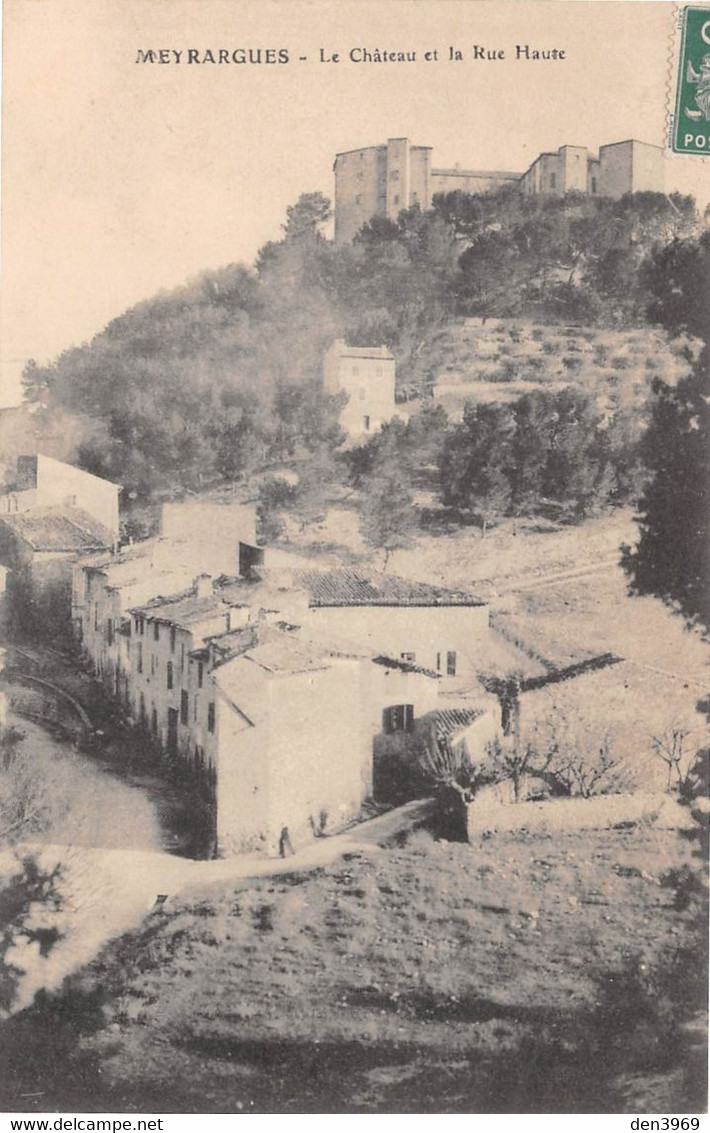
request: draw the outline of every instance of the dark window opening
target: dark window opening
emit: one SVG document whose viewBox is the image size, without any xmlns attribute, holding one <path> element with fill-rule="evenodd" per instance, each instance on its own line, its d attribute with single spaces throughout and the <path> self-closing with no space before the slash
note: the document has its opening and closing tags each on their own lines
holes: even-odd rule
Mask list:
<svg viewBox="0 0 710 1133">
<path fill-rule="evenodd" d="M 135 644 L 137 644 L 137 671 L 142 674 L 143 671 L 143 643 L 139 641 Z"/>
<path fill-rule="evenodd" d="M 176 636 L 176 627 L 171 625 L 170 630 L 170 648 L 171 652 L 175 652 Z"/>
<path fill-rule="evenodd" d="M 413 727 L 414 717 L 413 705 L 409 704 L 388 707 L 383 711 L 383 731 L 388 734 L 402 731 L 411 732 Z"/>
<path fill-rule="evenodd" d="M 181 693 L 180 718 L 183 725 L 188 725 L 189 701 L 188 694 L 184 689 Z"/>
<path fill-rule="evenodd" d="M 207 730 L 212 733 L 215 731 L 215 705 L 213 701 L 208 704 L 207 721 Z"/>
<path fill-rule="evenodd" d="M 167 664 L 167 688 L 172 690 L 173 686 L 173 664 L 170 660 Z"/>
<path fill-rule="evenodd" d="M 201 688 L 203 687 L 203 673 L 204 671 L 203 662 L 199 661 L 198 664 L 198 687 Z"/>
<path fill-rule="evenodd" d="M 154 640 L 159 641 L 160 634 L 159 627 L 159 623 L 156 621 L 153 626 Z"/>
<path fill-rule="evenodd" d="M 455 651 L 447 651 L 447 676 L 456 676 L 456 671 L 457 655 Z"/>
</svg>

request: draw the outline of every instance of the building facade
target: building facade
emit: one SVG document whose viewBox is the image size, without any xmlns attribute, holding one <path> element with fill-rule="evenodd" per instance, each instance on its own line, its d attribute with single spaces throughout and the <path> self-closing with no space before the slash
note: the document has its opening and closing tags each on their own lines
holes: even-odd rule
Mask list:
<svg viewBox="0 0 710 1133">
<path fill-rule="evenodd" d="M 418 205 L 424 210 L 430 207 L 435 194 L 452 192 L 485 193 L 510 184 L 529 194 L 561 195 L 573 191 L 586 194 L 618 198 L 626 193 L 644 191 L 664 192 L 664 156 L 660 147 L 632 139 L 600 146 L 598 156 L 591 155 L 585 146 L 563 145 L 555 152 L 542 152 L 524 173 L 454 168 L 433 168 L 432 147 L 412 145 L 407 138 L 393 138 L 384 143 L 336 154 L 334 164 L 335 187 L 334 204 L 336 244 L 351 242 L 363 225 L 375 216 L 396 220 L 401 210 Z"/>
<path fill-rule="evenodd" d="M 395 395 L 395 358 L 387 347 L 350 347 L 342 340 L 336 340 L 324 355 L 323 368 L 324 389 L 328 394 L 344 394 L 348 397 L 339 417 L 340 426 L 351 436 L 364 436 L 377 430 L 396 414 Z"/>
<path fill-rule="evenodd" d="M 555 152 L 541 153 L 521 177 L 521 187 L 524 194 L 560 196 L 572 191 L 617 199 L 627 193 L 645 191 L 664 192 L 664 151 L 659 147 L 630 139 L 601 146 L 598 157 L 589 154 L 585 147 L 564 145 Z"/>
<path fill-rule="evenodd" d="M 458 693 L 457 676 L 468 683 L 475 672 L 476 643 L 487 630 L 487 609 L 479 599 L 378 573 L 367 578 L 348 570 L 316 571 L 263 566 L 244 577 L 198 575 L 186 589 L 169 591 L 180 575 L 156 568 L 153 553 L 133 547 L 121 556 L 89 558 L 75 569 L 76 625 L 86 655 L 127 714 L 171 758 L 182 759 L 194 775 L 196 807 L 209 799 L 217 847 L 224 853 L 260 849 L 276 854 L 286 842 L 295 847 L 355 816 L 372 790 L 373 751 L 378 736 L 412 732 L 417 721 L 436 711 L 447 691 Z"/>
<path fill-rule="evenodd" d="M 396 220 L 401 210 L 418 205 L 424 210 L 430 207 L 435 193 L 462 190 L 468 192 L 485 192 L 509 182 L 516 183 L 521 175 L 517 173 L 459 169 L 432 169 L 432 147 L 412 145 L 407 138 L 391 138 L 385 143 L 336 154 L 334 163 L 335 185 L 335 243 L 349 243 L 365 223 L 375 216 Z"/>
</svg>

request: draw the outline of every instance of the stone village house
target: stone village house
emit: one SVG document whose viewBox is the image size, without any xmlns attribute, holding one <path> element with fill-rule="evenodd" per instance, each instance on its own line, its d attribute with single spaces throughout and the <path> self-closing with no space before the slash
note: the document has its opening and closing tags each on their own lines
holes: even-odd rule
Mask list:
<svg viewBox="0 0 710 1133">
<path fill-rule="evenodd" d="M 455 694 L 474 674 L 476 645 L 487 632 L 487 608 L 471 596 L 383 575 L 362 576 L 351 570 L 311 571 L 296 562 L 290 570 L 263 567 L 214 578 L 203 572 L 184 590 L 142 599 L 128 611 L 127 602 L 178 579 L 178 572 L 153 574 L 155 560 L 134 548 L 110 561 L 88 561 L 77 568 L 75 624 L 89 624 L 82 648 L 132 718 L 171 757 L 186 760 L 212 795 L 216 840 L 221 853 L 261 848 L 277 853 L 285 831 L 294 846 L 355 816 L 372 789 L 373 745 L 378 734 L 412 731 L 416 721 L 438 711 L 446 689 Z M 496 712 L 486 705 L 475 713 L 490 723 Z M 81 592 L 90 594 L 89 607 L 81 606 Z"/>
</svg>

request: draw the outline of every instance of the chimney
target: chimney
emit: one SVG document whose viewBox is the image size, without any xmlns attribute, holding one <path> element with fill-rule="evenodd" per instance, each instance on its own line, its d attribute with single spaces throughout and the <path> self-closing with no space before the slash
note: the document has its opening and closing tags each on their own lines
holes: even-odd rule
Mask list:
<svg viewBox="0 0 710 1133">
<path fill-rule="evenodd" d="M 211 597 L 213 591 L 212 580 L 212 576 L 206 573 L 202 573 L 195 578 L 193 585 L 194 592 L 197 598 L 204 598 Z"/>
</svg>

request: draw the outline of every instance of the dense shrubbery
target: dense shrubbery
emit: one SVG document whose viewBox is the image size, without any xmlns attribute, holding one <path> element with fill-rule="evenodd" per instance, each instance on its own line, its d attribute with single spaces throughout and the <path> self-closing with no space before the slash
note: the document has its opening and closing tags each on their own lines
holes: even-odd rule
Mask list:
<svg viewBox="0 0 710 1133">
<path fill-rule="evenodd" d="M 262 247 L 253 269 L 238 264 L 205 273 L 185 286 L 137 305 L 110 323 L 92 342 L 62 354 L 51 367 L 27 366 L 24 383 L 29 401 L 81 415 L 85 426 L 78 458 L 84 467 L 124 483 L 127 496 L 231 481 L 271 463 L 338 443 L 338 404 L 321 390 L 322 353 L 336 336 L 346 337 L 353 345 L 386 342 L 396 352 L 401 388 L 422 393 L 430 382 L 424 346 L 451 319 L 464 314 L 527 314 L 555 321 L 625 321 L 642 317 L 650 297 L 658 305 L 657 278 L 643 267 L 649 255 L 691 230 L 695 217 L 693 199 L 645 193 L 613 201 L 570 196 L 561 199 L 525 198 L 507 189 L 487 196 L 447 195 L 436 199 L 431 211 L 405 210 L 396 222 L 378 218 L 365 225 L 352 245 L 339 247 L 323 238 L 320 231 L 329 214 L 329 202 L 319 193 L 306 194 L 288 211 L 282 239 Z"/>
</svg>

